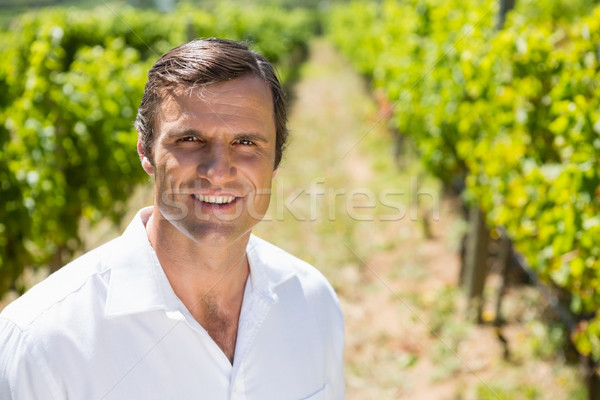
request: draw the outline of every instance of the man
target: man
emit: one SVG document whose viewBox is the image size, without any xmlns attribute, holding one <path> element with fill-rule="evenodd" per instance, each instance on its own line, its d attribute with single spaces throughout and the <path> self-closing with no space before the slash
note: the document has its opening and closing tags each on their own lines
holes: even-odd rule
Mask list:
<svg viewBox="0 0 600 400">
<path fill-rule="evenodd" d="M 312 267 L 251 234 L 251 229 L 264 216 L 269 204 L 271 182 L 279 164 L 286 139 L 286 111 L 281 87 L 269 62 L 240 43 L 218 39 L 191 41 L 164 54 L 151 69 L 136 123 L 139 134 L 138 149 L 144 170 L 154 178 L 154 205 L 139 212 L 122 236 L 88 253 L 58 271 L 7 307 L 0 315 L 0 399 L 258 399 L 344 399 L 343 356 L 343 321 L 335 293 L 322 275 Z"/>
</svg>

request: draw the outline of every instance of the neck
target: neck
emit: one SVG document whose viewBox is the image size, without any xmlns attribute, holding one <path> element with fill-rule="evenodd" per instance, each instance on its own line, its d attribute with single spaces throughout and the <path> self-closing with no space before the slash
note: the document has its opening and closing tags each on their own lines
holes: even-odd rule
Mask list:
<svg viewBox="0 0 600 400">
<path fill-rule="evenodd" d="M 201 308 L 201 304 L 209 300 L 219 306 L 225 307 L 230 303 L 242 298 L 246 280 L 249 273 L 249 266 L 246 255 L 246 247 L 249 239 L 250 233 L 243 236 L 226 245 L 212 246 L 198 243 L 179 231 L 168 221 L 164 219 L 156 206 L 147 223 L 146 228 L 150 242 L 167 277 L 175 293 L 183 302 L 191 313 L 198 319 L 198 313 Z"/>
</svg>

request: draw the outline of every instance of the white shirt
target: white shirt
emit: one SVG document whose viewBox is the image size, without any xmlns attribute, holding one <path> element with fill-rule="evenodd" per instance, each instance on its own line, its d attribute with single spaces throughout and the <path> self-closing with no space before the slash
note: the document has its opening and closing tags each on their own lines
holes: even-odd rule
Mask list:
<svg viewBox="0 0 600 400">
<path fill-rule="evenodd" d="M 137 215 L 122 236 L 84 255 L 52 275 L 11 304 L 0 315 L 0 399 L 86 400 L 215 399 L 278 400 L 295 399 L 344 399 L 343 345 L 344 339 L 342 315 L 333 289 L 316 269 L 276 247 L 252 235 L 246 248 L 251 272 L 244 293 L 233 366 L 221 350 L 175 295 L 148 240 L 144 224 L 151 211 L 143 208 Z"/>
</svg>

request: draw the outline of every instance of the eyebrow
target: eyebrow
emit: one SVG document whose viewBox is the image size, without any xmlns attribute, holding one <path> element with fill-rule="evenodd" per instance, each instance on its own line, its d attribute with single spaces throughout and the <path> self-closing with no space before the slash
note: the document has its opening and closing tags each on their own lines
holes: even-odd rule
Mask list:
<svg viewBox="0 0 600 400">
<path fill-rule="evenodd" d="M 170 130 L 165 133 L 165 139 L 173 139 L 190 136 L 195 136 L 204 137 L 205 135 L 201 132 L 194 129 L 172 129 L 174 130 Z"/>
<path fill-rule="evenodd" d="M 234 135 L 235 140 L 236 139 L 244 139 L 249 140 L 255 142 L 261 142 L 265 143 L 269 141 L 263 135 L 255 133 L 238 133 Z"/>
</svg>

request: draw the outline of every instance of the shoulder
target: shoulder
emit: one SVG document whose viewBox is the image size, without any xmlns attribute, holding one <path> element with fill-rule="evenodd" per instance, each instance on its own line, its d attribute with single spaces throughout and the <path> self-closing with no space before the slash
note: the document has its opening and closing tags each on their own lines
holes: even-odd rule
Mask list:
<svg viewBox="0 0 600 400">
<path fill-rule="evenodd" d="M 81 256 L 63 267 L 30 289 L 24 294 L 6 307 L 0 314 L 0 319 L 10 321 L 20 329 L 25 330 L 41 316 L 54 311 L 58 308 L 63 312 L 67 309 L 79 303 L 84 292 L 90 291 L 90 286 L 102 287 L 106 282 L 108 267 L 104 261 L 111 253 L 116 243 L 115 239 Z"/>
<path fill-rule="evenodd" d="M 256 236 L 252 235 L 249 244 L 254 252 L 259 256 L 262 263 L 279 269 L 282 274 L 293 272 L 302 280 L 308 283 L 329 285 L 328 281 L 320 271 L 312 265 L 305 261 L 291 254 L 279 247 Z"/>
<path fill-rule="evenodd" d="M 110 242 L 71 262 L 32 288 L 19 298 L 7 306 L 0 314 L 0 398 L 66 398 L 60 394 L 60 385 L 54 380 L 49 355 L 53 354 L 59 357 L 68 357 L 65 350 L 74 339 L 79 342 L 95 327 L 87 323 L 99 307 L 103 307 L 102 295 L 110 273 L 103 260 L 105 256 L 111 253 L 112 243 Z"/>
<path fill-rule="evenodd" d="M 252 235 L 250 243 L 254 250 L 253 254 L 249 255 L 249 259 L 257 264 L 253 270 L 251 264 L 251 274 L 260 276 L 253 276 L 252 283 L 263 281 L 261 285 L 266 297 L 270 297 L 276 304 L 271 314 L 273 318 L 284 323 L 287 327 L 312 337 L 319 337 L 323 350 L 322 354 L 329 354 L 327 363 L 337 363 L 335 369 L 344 369 L 338 366 L 343 364 L 344 330 L 344 319 L 338 298 L 333 288 L 326 278 L 317 268 L 274 245 Z M 268 280 L 270 284 L 264 285 L 264 280 Z"/>
</svg>

